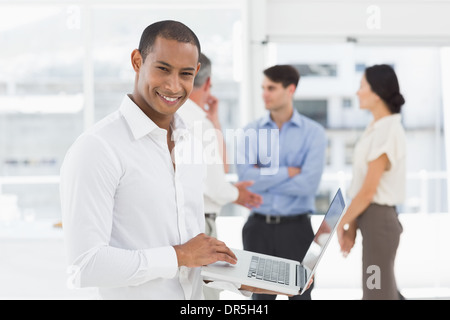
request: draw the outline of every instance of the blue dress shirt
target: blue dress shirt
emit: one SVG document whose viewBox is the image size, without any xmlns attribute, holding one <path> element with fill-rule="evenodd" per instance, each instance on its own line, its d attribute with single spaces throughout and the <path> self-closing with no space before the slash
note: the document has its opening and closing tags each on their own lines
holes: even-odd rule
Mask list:
<svg viewBox="0 0 450 320">
<path fill-rule="evenodd" d="M 316 122 L 302 115 L 295 110 L 292 118 L 279 129 L 274 121 L 270 118 L 270 113 L 256 121 L 252 122 L 244 128 L 244 136 L 239 139 L 238 144 L 238 158 L 236 164 L 239 180 L 252 180 L 255 184 L 248 189 L 263 196 L 263 203 L 259 208 L 252 210 L 262 214 L 286 216 L 315 211 L 315 198 L 320 182 L 325 163 L 325 156 L 327 140 L 324 128 Z M 288 167 L 300 167 L 302 172 L 291 179 L 288 173 Z"/>
</svg>

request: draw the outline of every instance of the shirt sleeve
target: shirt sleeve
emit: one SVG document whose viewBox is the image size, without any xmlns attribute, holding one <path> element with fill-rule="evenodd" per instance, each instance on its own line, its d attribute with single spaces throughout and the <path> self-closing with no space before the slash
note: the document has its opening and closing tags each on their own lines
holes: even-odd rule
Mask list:
<svg viewBox="0 0 450 320">
<path fill-rule="evenodd" d="M 127 250 L 110 246 L 110 236 L 112 231 L 115 190 L 120 181 L 122 173 L 120 161 L 107 144 L 98 137 L 91 135 L 84 135 L 78 139 L 67 154 L 61 169 L 60 191 L 64 233 L 68 262 L 73 273 L 70 279 L 75 287 L 117 287 L 141 284 L 152 279 L 161 278 L 174 278 L 179 270 L 175 251 L 173 247 L 155 248 L 144 250 Z"/>
<path fill-rule="evenodd" d="M 396 154 L 402 150 L 397 142 L 398 133 L 392 127 L 390 128 L 384 126 L 379 128 L 375 131 L 372 139 L 369 154 L 368 152 L 367 162 L 373 161 L 379 158 L 381 155 L 386 154 L 389 160 L 391 167 L 396 165 L 396 161 L 400 157 Z"/>
<path fill-rule="evenodd" d="M 217 130 L 213 128 L 212 123 L 207 127 L 211 130 L 206 130 L 202 142 L 206 165 L 206 175 L 204 193 L 209 199 L 220 206 L 223 206 L 238 199 L 239 193 L 237 188 L 227 180 L 224 167 L 222 154 L 219 149 L 220 148 L 217 136 Z"/>
</svg>

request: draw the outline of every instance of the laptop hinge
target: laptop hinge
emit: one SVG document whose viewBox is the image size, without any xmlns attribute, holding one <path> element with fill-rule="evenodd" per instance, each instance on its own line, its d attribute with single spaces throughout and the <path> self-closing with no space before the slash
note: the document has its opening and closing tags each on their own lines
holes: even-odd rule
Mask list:
<svg viewBox="0 0 450 320">
<path fill-rule="evenodd" d="M 306 273 L 306 269 L 301 266 L 302 265 L 297 265 L 296 268 L 296 286 L 303 288 L 305 284 L 305 282 L 307 278 Z"/>
</svg>

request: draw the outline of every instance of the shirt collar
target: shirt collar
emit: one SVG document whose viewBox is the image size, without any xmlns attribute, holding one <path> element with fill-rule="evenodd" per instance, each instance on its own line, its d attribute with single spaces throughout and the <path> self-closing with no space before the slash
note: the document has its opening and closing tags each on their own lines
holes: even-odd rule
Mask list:
<svg viewBox="0 0 450 320">
<path fill-rule="evenodd" d="M 302 117 L 299 112 L 295 109 L 293 110 L 293 114 L 291 118 L 288 122 L 300 127 L 302 126 Z M 260 126 L 263 126 L 271 124 L 275 124 L 270 115 L 270 112 L 267 112 L 262 118 L 260 122 Z"/>
<path fill-rule="evenodd" d="M 177 111 L 177 115 L 181 116 L 181 117 L 185 122 L 188 126 L 190 126 L 196 121 L 203 121 L 207 116 L 206 112 L 192 100 L 188 99 L 181 108 Z"/>
<path fill-rule="evenodd" d="M 157 134 L 161 134 L 162 131 L 166 132 L 166 130 L 160 128 L 137 106 L 131 99 L 127 94 L 124 98 L 120 107 L 120 111 L 124 117 L 133 135 L 136 140 L 140 139 L 145 136 L 153 133 Z M 181 136 L 185 136 L 188 132 L 186 125 L 182 118 L 175 113 L 172 124 L 171 124 L 174 135 L 175 141 Z"/>
<path fill-rule="evenodd" d="M 302 117 L 299 112 L 295 109 L 294 110 L 293 115 L 290 121 L 292 123 L 298 126 L 299 127 L 301 127 L 303 123 L 302 118 Z"/>
<path fill-rule="evenodd" d="M 401 114 L 393 114 L 384 117 L 372 123 L 373 128 L 376 128 L 383 125 L 384 123 L 397 122 L 401 122 Z"/>
</svg>

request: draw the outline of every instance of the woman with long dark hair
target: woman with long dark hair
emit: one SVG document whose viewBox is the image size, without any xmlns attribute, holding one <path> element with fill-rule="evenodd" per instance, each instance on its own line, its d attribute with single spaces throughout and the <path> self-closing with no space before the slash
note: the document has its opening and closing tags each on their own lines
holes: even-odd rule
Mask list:
<svg viewBox="0 0 450 320">
<path fill-rule="evenodd" d="M 405 134 L 401 121 L 401 108 L 405 101 L 400 91 L 397 77 L 394 70 L 389 65 L 376 65 L 366 69 L 361 81 L 361 86 L 357 93 L 360 103 L 360 108 L 368 110 L 373 114 L 373 120 L 368 126 L 355 147 L 353 161 L 353 177 L 349 191 L 349 196 L 353 199 L 342 219 L 337 232 L 341 250 L 345 257 L 354 245 L 358 227 L 363 238 L 363 268 L 362 272 L 363 282 L 363 299 L 368 300 L 381 299 L 392 300 L 402 298 L 397 288 L 394 270 L 394 263 L 402 229 L 395 206 L 404 202 L 406 178 L 406 141 Z"/>
</svg>

